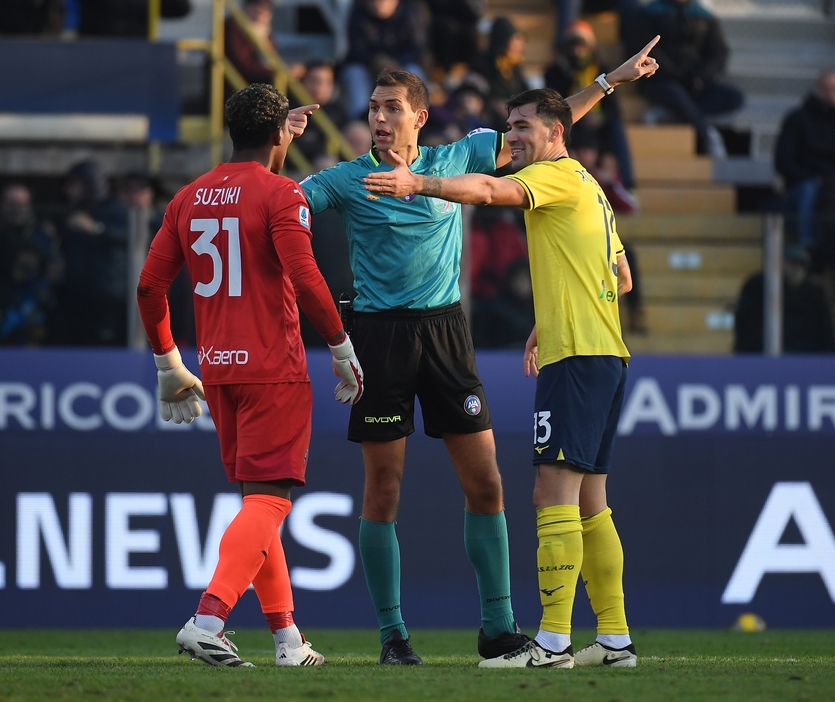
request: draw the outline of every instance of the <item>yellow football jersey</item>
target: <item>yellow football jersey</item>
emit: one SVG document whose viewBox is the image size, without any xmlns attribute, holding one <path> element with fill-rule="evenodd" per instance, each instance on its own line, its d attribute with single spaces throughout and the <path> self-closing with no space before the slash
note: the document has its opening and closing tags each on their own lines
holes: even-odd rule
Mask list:
<svg viewBox="0 0 835 702">
<path fill-rule="evenodd" d="M 624 251 L 616 230 L 613 211 L 599 184 L 578 161 L 567 157 L 554 161 L 537 162 L 507 177 L 516 181 L 525 189 L 530 204 L 525 215 L 533 288 L 538 345 L 539 368 L 571 356 L 608 355 L 629 359 L 629 352 L 623 342 L 618 307 L 616 258 Z"/>
</svg>

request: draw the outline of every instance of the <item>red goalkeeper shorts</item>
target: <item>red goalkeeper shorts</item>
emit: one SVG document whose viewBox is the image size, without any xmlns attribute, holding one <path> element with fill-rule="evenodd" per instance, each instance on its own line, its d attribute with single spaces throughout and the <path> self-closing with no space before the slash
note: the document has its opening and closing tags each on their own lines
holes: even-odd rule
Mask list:
<svg viewBox="0 0 835 702">
<path fill-rule="evenodd" d="M 278 383 L 268 384 L 213 385 L 205 387 L 207 402 L 219 436 L 222 461 L 230 482 L 248 481 L 257 482 L 292 479 L 300 486 L 304 485 L 311 431 L 312 413 L 312 390 L 309 383 Z"/>
</svg>

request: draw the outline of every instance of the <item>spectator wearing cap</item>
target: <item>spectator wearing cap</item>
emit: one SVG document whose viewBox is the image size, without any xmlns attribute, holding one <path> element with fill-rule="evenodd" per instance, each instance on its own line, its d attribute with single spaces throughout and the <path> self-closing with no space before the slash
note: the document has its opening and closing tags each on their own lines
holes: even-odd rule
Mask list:
<svg viewBox="0 0 835 702">
<path fill-rule="evenodd" d="M 785 248 L 783 266 L 783 351 L 789 353 L 835 353 L 835 336 L 831 310 L 822 287 L 808 279 L 808 273 L 811 260 L 809 252 L 803 246 L 793 245 Z M 763 352 L 764 326 L 764 274 L 759 272 L 746 281 L 741 291 L 735 315 L 735 328 L 734 351 L 759 353 Z"/>
<path fill-rule="evenodd" d="M 617 12 L 620 28 L 620 36 L 622 40 L 627 37 L 633 20 L 641 5 L 640 0 L 554 0 L 556 11 L 556 35 L 557 39 L 563 36 L 567 27 L 578 20 L 583 15 L 593 15 L 598 13 Z"/>
<path fill-rule="evenodd" d="M 545 69 L 545 86 L 556 90 L 563 96 L 575 94 L 592 83 L 597 76 L 607 72 L 607 68 L 600 63 L 597 54 L 597 40 L 592 26 L 584 20 L 578 20 L 567 28 L 558 46 L 557 59 Z M 631 156 L 616 93 L 612 93 L 599 102 L 583 117 L 572 126 L 572 140 L 580 132 L 589 132 L 602 151 L 616 158 L 619 178 L 623 186 L 631 192 L 635 187 Z"/>
</svg>

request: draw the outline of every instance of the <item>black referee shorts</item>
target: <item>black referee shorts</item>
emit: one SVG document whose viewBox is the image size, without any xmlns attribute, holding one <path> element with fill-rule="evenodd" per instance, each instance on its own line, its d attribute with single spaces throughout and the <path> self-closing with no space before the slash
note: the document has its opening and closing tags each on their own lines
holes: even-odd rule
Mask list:
<svg viewBox="0 0 835 702">
<path fill-rule="evenodd" d="M 478 375 L 472 341 L 461 306 L 457 304 L 429 310 L 396 310 L 374 313 L 356 313 L 352 335 L 355 351 L 364 371 L 366 388 L 360 401 L 352 407 L 348 435 L 349 441 L 393 441 L 414 433 L 415 396 L 419 398 L 426 435 L 439 439 L 444 433 L 463 434 L 480 432 L 492 427 L 482 384 Z"/>
</svg>

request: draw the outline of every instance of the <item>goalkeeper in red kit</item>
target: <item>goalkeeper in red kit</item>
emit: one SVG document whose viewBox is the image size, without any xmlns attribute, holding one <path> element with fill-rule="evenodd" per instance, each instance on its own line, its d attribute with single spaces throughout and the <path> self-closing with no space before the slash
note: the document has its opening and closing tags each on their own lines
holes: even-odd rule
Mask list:
<svg viewBox="0 0 835 702">
<path fill-rule="evenodd" d="M 363 393 L 363 373 L 311 250 L 310 215 L 307 202 L 296 182 L 279 175 L 291 139 L 302 132 L 312 105 L 289 111 L 287 98 L 271 86 L 257 83 L 233 95 L 225 105 L 225 118 L 233 145 L 232 158 L 179 191 L 169 205 L 140 276 L 137 297 L 142 320 L 153 350 L 158 371 L 159 407 L 162 419 L 188 423 L 202 413 L 198 399 L 206 399 L 219 435 L 222 461 L 230 481 L 239 483 L 243 498 L 242 507 L 221 538 L 218 565 L 195 613 L 176 636 L 180 651 L 216 666 L 247 666 L 224 633 L 227 617 L 243 593 L 252 583 L 276 642 L 276 665 L 319 665 L 325 660 L 304 638 L 294 623 L 292 589 L 278 529 L 291 510 L 290 488 L 304 484 L 311 429 L 312 394 L 299 326 L 296 300 L 332 350 L 334 373 L 341 378 L 334 393 L 340 402 L 354 404 Z M 171 334 L 166 290 L 185 264 L 194 282 L 194 306 L 201 381 L 186 369 Z"/>
</svg>

